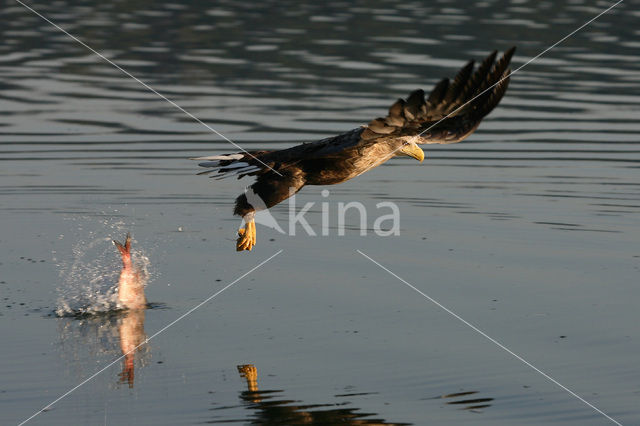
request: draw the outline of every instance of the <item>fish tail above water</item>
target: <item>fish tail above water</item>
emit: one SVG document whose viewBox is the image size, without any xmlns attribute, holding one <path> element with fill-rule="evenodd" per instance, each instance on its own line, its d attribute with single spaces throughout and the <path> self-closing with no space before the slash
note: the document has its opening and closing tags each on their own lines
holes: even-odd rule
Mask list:
<svg viewBox="0 0 640 426">
<path fill-rule="evenodd" d="M 122 256 L 122 260 L 125 268 L 132 265 L 130 248 L 131 246 L 131 238 L 130 233 L 127 233 L 124 245 L 116 240 L 112 240 L 114 244 Z"/>
</svg>

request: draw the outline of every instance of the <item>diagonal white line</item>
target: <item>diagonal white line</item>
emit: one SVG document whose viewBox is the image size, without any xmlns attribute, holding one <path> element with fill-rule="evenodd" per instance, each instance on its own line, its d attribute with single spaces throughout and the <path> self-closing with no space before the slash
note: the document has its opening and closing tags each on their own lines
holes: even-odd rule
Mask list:
<svg viewBox="0 0 640 426">
<path fill-rule="evenodd" d="M 442 309 L 449 314 L 463 323 L 514 357 L 540 374 L 550 381 L 555 384 L 599 413 L 615 424 L 621 426 L 623 425 L 574 392 L 520 356 L 498 341 L 487 334 L 483 331 L 460 316 L 437 301 L 408 282 L 360 250 L 355 250 L 360 254 L 421 295 Z"/>
<path fill-rule="evenodd" d="M 149 337 L 142 343 L 132 349 L 108 364 L 57 398 L 17 425 L 22 426 L 44 411 L 50 408 L 58 402 L 69 395 L 82 386 L 130 354 L 136 351 L 141 346 L 145 344 L 172 326 L 198 309 L 245 277 L 271 260 L 283 252 L 282 249 L 277 252 L 248 271 L 192 308 L 159 330 Z"/>
<path fill-rule="evenodd" d="M 601 16 L 605 14 L 624 1 L 620 0 L 615 3 L 582 25 L 530 59 L 525 63 L 499 80 L 495 83 L 474 97 L 443 117 L 439 120 L 420 133 L 418 137 L 434 127 L 447 118 L 461 110 L 461 109 L 499 84 L 504 80 L 515 74 L 523 68 L 560 44 L 593 22 Z"/>
<path fill-rule="evenodd" d="M 619 0 L 607 8 L 591 19 L 562 38 L 533 57 L 516 69 L 500 79 L 495 83 L 474 97 L 446 115 L 415 136 L 417 138 L 457 112 L 467 105 L 493 88 L 504 80 L 515 74 L 525 67 L 575 34 L 608 12 L 619 4 L 623 2 L 623 0 Z M 394 156 L 397 151 L 402 148 L 398 148 L 389 155 L 385 161 Z"/>
<path fill-rule="evenodd" d="M 221 133 L 167 97 L 156 90 L 146 83 L 139 79 L 129 72 L 91 47 L 87 44 L 52 21 L 20 0 L 14 0 L 18 3 L 48 23 L 53 26 L 78 43 L 111 65 L 146 88 L 147 89 L 161 98 L 211 131 L 260 163 L 280 176 L 283 175 L 251 154 L 243 148 Z"/>
</svg>

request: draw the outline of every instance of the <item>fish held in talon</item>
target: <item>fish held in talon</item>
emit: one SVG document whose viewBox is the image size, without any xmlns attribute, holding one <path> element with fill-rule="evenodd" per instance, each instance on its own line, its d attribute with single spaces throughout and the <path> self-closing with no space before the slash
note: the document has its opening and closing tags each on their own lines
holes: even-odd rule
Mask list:
<svg viewBox="0 0 640 426">
<path fill-rule="evenodd" d="M 407 156 L 422 162 L 425 156 L 420 144 L 447 144 L 461 142 L 476 130 L 484 117 L 496 107 L 507 90 L 510 74 L 509 63 L 515 51 L 513 46 L 498 59 L 496 51 L 492 52 L 476 67 L 474 61 L 469 61 L 452 80 L 445 78 L 438 83 L 426 97 L 422 89 L 415 90 L 405 99 L 399 99 L 391 105 L 386 116 L 374 119 L 367 124 L 336 136 L 279 150 L 260 150 L 193 158 L 199 161 L 199 166 L 208 169 L 198 174 L 208 175 L 215 179 L 252 177 L 256 180 L 235 202 L 234 215 L 242 217 L 247 225 L 237 233 L 236 251 L 252 250 L 256 242 L 256 231 L 253 217 L 256 212 L 268 209 L 291 197 L 307 185 L 331 185 L 344 182 L 378 166 L 395 156 Z"/>
<path fill-rule="evenodd" d="M 122 308 L 131 309 L 144 309 L 147 305 L 144 289 L 148 278 L 144 270 L 134 263 L 131 252 L 131 235 L 127 233 L 124 244 L 114 240 L 113 241 L 121 255 L 123 266 L 119 276 L 118 287 L 118 303 Z"/>
</svg>

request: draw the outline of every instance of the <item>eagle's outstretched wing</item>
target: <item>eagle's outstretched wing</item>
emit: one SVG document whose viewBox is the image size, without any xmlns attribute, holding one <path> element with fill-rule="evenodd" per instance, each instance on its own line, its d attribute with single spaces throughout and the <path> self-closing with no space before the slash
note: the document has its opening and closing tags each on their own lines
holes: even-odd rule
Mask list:
<svg viewBox="0 0 640 426">
<path fill-rule="evenodd" d="M 515 50 L 514 46 L 496 61 L 497 51 L 492 52 L 474 71 L 474 61 L 470 61 L 461 69 L 453 80 L 443 79 L 434 88 L 426 99 L 424 90 L 413 91 L 406 100 L 400 99 L 392 105 L 387 116 L 373 120 L 366 126 L 354 129 L 336 136 L 279 150 L 242 152 L 238 153 L 195 158 L 202 161 L 199 165 L 209 169 L 200 173 L 218 179 L 230 177 L 258 176 L 265 179 L 295 174 L 301 162 L 312 162 L 318 159 L 342 159 L 359 155 L 363 148 L 383 141 L 408 136 L 418 136 L 416 143 L 445 144 L 459 142 L 474 132 L 484 117 L 499 103 L 507 88 L 510 71 L 508 67 Z"/>
<path fill-rule="evenodd" d="M 363 143 L 361 135 L 365 129 L 360 127 L 339 135 L 308 143 L 301 144 L 281 150 L 274 150 L 250 151 L 228 154 L 194 158 L 192 159 L 202 161 L 198 165 L 209 169 L 197 174 L 209 174 L 211 178 L 219 180 L 231 177 L 241 178 L 245 176 L 252 176 L 273 174 L 277 176 L 290 173 L 290 169 L 297 167 L 301 161 L 312 161 L 319 158 L 343 157 L 350 154 L 356 155 L 358 146 Z"/>
<path fill-rule="evenodd" d="M 516 48 L 512 47 L 496 62 L 497 51 L 492 52 L 474 71 L 474 61 L 468 62 L 458 73 L 452 82 L 447 78 L 440 81 L 425 100 L 425 92 L 421 89 L 413 91 L 406 100 L 400 99 L 391 106 L 387 116 L 371 121 L 362 135 L 363 140 L 375 139 L 383 137 L 422 136 L 416 143 L 440 144 L 457 143 L 473 133 L 483 119 L 499 102 L 507 89 L 510 72 L 508 66 Z"/>
</svg>

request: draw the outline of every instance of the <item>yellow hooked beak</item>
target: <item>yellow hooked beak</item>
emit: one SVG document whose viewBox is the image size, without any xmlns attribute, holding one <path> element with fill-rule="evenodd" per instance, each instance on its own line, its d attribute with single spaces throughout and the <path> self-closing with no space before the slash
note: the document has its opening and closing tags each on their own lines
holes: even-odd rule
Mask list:
<svg viewBox="0 0 640 426">
<path fill-rule="evenodd" d="M 421 162 L 424 160 L 424 153 L 422 149 L 416 144 L 414 143 L 410 143 L 410 144 L 403 146 L 400 150 L 400 152 L 411 157 L 412 157 Z"/>
</svg>

